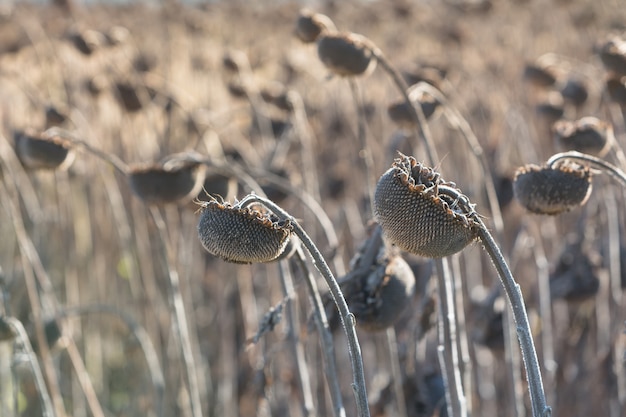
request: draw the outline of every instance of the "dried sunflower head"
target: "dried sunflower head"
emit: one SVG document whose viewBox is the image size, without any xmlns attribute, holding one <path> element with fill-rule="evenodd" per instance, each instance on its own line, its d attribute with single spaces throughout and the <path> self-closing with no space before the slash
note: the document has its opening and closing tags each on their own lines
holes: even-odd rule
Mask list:
<svg viewBox="0 0 626 417">
<path fill-rule="evenodd" d="M 226 261 L 236 263 L 262 263 L 275 260 L 281 256 L 289 243 L 293 228 L 289 220 L 281 220 L 274 215 L 260 208 L 241 207 L 214 200 L 202 204 L 200 219 L 198 225 L 198 234 L 203 247 L 210 253 Z"/>
<path fill-rule="evenodd" d="M 586 202 L 592 190 L 591 175 L 590 169 L 570 161 L 562 161 L 550 167 L 546 166 L 542 167 L 532 164 L 525 165 L 516 171 L 514 179 L 514 193 L 519 202 L 528 210 L 534 213 L 541 214 L 556 215 L 582 205 Z"/>
<path fill-rule="evenodd" d="M 585 117 L 575 121 L 560 120 L 555 123 L 552 128 L 555 140 L 560 148 L 566 151 L 572 150 L 600 157 L 604 156 L 608 152 L 613 141 L 613 128 L 608 122 L 592 117 Z"/>
<path fill-rule="evenodd" d="M 37 170 L 38 169 L 58 169 L 62 170 L 66 169 L 71 165 L 75 158 L 75 154 L 71 142 L 60 137 L 54 136 L 50 137 L 32 132 L 20 132 L 14 133 L 15 151 L 23 166 L 27 169 Z"/>
<path fill-rule="evenodd" d="M 412 157 L 401 155 L 392 166 L 379 180 L 375 191 L 374 204 L 377 219 L 387 239 L 401 249 L 411 253 L 430 258 L 444 257 L 460 251 L 477 237 L 477 224 L 474 219 L 473 205 L 456 189 L 454 184 L 444 181 L 437 172 L 419 163 Z M 455 198 L 450 194 L 442 192 L 446 187 L 459 197 Z"/>
<path fill-rule="evenodd" d="M 189 160 L 178 164 L 142 164 L 131 168 L 128 174 L 128 180 L 132 191 L 141 199 L 149 204 L 166 204 L 187 202 L 191 198 L 197 196 L 203 184 L 206 174 L 206 166 L 193 160 Z"/>
<path fill-rule="evenodd" d="M 341 76 L 350 76 L 367 75 L 375 69 L 377 61 L 373 52 L 375 48 L 371 41 L 361 35 L 353 33 L 331 33 L 323 34 L 318 40 L 318 55 L 323 64 L 331 71 L 335 74 Z"/>
<path fill-rule="evenodd" d="M 316 41 L 322 33 L 328 30 L 335 30 L 335 25 L 329 17 L 320 13 L 315 13 L 308 9 L 302 9 L 296 22 L 295 32 L 295 36 L 300 39 L 304 43 L 312 43 Z"/>
</svg>

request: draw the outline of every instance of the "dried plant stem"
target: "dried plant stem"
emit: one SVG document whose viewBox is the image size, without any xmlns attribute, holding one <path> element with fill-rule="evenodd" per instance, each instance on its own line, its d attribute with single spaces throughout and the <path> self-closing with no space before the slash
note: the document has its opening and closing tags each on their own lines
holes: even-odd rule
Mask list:
<svg viewBox="0 0 626 417">
<path fill-rule="evenodd" d="M 524 402 L 524 393 L 522 385 L 523 378 L 521 374 L 521 361 L 519 351 L 516 347 L 516 331 L 513 318 L 510 310 L 504 309 L 502 318 L 504 345 L 504 353 L 506 366 L 508 371 L 506 375 L 508 382 L 508 388 L 510 393 L 511 413 L 511 417 L 526 417 L 526 412 Z"/>
<path fill-rule="evenodd" d="M 435 98 L 445 109 L 444 113 L 450 125 L 459 131 L 465 139 L 472 152 L 480 164 L 481 169 L 485 179 L 484 184 L 488 202 L 490 208 L 497 237 L 501 239 L 504 228 L 504 224 L 499 204 L 493 179 L 489 167 L 489 162 L 479 141 L 467 121 L 455 107 L 451 105 L 444 94 L 439 90 L 433 86 L 425 82 L 421 82 L 411 87 L 411 91 L 425 92 Z"/>
<path fill-rule="evenodd" d="M 24 280 L 28 297 L 32 312 L 36 338 L 39 346 L 43 369 L 55 415 L 61 417 L 66 415 L 58 383 L 58 379 L 48 344 L 45 335 L 42 302 L 38 287 L 37 277 L 45 294 L 50 294 L 51 284 L 40 260 L 35 247 L 26 232 L 21 214 L 15 205 L 11 196 L 16 194 L 8 191 L 3 182 L 0 182 L 0 194 L 9 197 L 2 199 L 11 215 L 15 232 L 22 255 L 22 260 L 24 275 Z"/>
<path fill-rule="evenodd" d="M 280 281 L 284 297 L 286 298 L 285 309 L 285 315 L 287 320 L 288 332 L 288 337 L 291 342 L 291 347 L 295 362 L 303 398 L 302 407 L 302 412 L 305 417 L 314 417 L 316 414 L 310 380 L 309 372 L 306 361 L 304 347 L 299 335 L 299 322 L 297 318 L 297 300 L 295 296 L 293 281 L 289 267 L 288 262 L 279 262 L 279 266 Z"/>
<path fill-rule="evenodd" d="M 498 246 L 490 233 L 480 218 L 475 215 L 475 220 L 478 224 L 478 235 L 483 246 L 493 262 L 506 293 L 513 313 L 529 386 L 530 397 L 533 417 L 547 417 L 551 415 L 551 409 L 546 402 L 540 369 L 522 294 L 519 286 L 516 282 Z"/>
<path fill-rule="evenodd" d="M 105 415 L 100 403 L 88 373 L 85 367 L 79 351 L 74 343 L 68 343 L 65 349 L 73 364 L 78 381 L 85 396 L 90 411 L 94 417 L 104 417 Z"/>
<path fill-rule="evenodd" d="M 440 365 L 442 369 L 442 374 L 446 387 L 446 400 L 448 411 L 448 415 L 452 417 L 463 417 L 467 416 L 467 412 L 466 401 L 461 380 L 457 341 L 456 338 L 456 325 L 454 295 L 454 291 L 452 287 L 452 279 L 448 259 L 444 258 L 438 258 L 434 260 L 438 281 L 438 294 L 439 302 L 438 317 L 439 345 L 437 349 Z"/>
<path fill-rule="evenodd" d="M 50 137 L 58 136 L 70 141 L 75 145 L 94 155 L 109 164 L 124 176 L 128 174 L 128 165 L 115 155 L 100 150 L 94 147 L 82 139 L 63 129 L 56 127 L 52 127 L 44 132 L 43 136 Z"/>
<path fill-rule="evenodd" d="M 11 317 L 4 317 L 3 319 L 13 330 L 16 334 L 28 359 L 32 371 L 42 404 L 42 413 L 44 417 L 53 417 L 56 415 L 54 409 L 45 381 L 36 356 L 33 350 L 27 334 L 21 322 L 15 318 Z"/>
<path fill-rule="evenodd" d="M 408 416 L 406 405 L 406 399 L 404 393 L 404 386 L 403 388 L 404 377 L 400 365 L 400 361 L 398 353 L 398 346 L 395 328 L 392 326 L 386 329 L 385 335 L 387 343 L 387 347 L 389 354 L 389 358 L 392 377 L 393 388 L 397 411 L 399 416 Z"/>
<path fill-rule="evenodd" d="M 574 151 L 570 151 L 553 155 L 546 163 L 550 167 L 560 160 L 565 159 L 569 159 L 581 161 L 589 163 L 594 166 L 602 169 L 602 172 L 605 172 L 617 181 L 624 187 L 626 187 L 626 174 L 619 168 L 611 164 L 600 158 L 590 155 Z"/>
<path fill-rule="evenodd" d="M 172 266 L 171 258 L 172 254 L 167 242 L 167 232 L 165 223 L 157 207 L 151 207 L 149 211 L 158 230 L 162 256 L 166 269 L 166 273 L 169 285 L 169 289 L 168 293 L 173 310 L 172 315 L 172 320 L 178 333 L 179 341 L 184 364 L 189 392 L 189 397 L 192 417 L 202 417 L 202 409 L 198 381 L 196 374 L 196 365 L 194 360 L 185 309 L 180 288 L 178 273 Z"/>
<path fill-rule="evenodd" d="M 336 364 L 334 350 L 334 343 L 322 300 L 315 279 L 309 270 L 302 248 L 298 248 L 294 256 L 296 263 L 303 273 L 312 306 L 314 319 L 318 333 L 320 337 L 321 350 L 323 361 L 324 371 L 333 407 L 335 417 L 346 417 L 346 412 L 343 403 Z"/>
<path fill-rule="evenodd" d="M 257 203 L 264 205 L 275 214 L 289 220 L 294 228 L 294 232 L 300 239 L 312 258 L 315 266 L 325 279 L 339 311 L 343 327 L 347 337 L 348 343 L 348 349 L 352 367 L 353 375 L 353 380 L 352 387 L 356 398 L 357 410 L 357 414 L 361 417 L 370 417 L 369 409 L 367 397 L 363 363 L 360 346 L 356 332 L 356 320 L 354 316 L 350 311 L 338 283 L 321 254 L 309 236 L 294 218 L 276 204 L 267 199 L 253 195 L 249 195 L 241 201 L 241 206 Z"/>
<path fill-rule="evenodd" d="M 67 308 L 60 311 L 55 315 L 55 319 L 93 313 L 110 315 L 117 318 L 123 322 L 139 344 L 144 354 L 154 389 L 156 415 L 160 417 L 163 416 L 164 409 L 163 404 L 165 389 L 165 382 L 158 356 L 149 335 L 143 327 L 135 321 L 133 317 L 127 314 L 115 307 L 106 305 L 90 305 Z"/>
<path fill-rule="evenodd" d="M 539 300 L 539 309 L 541 317 L 541 341 L 544 370 L 544 382 L 546 389 L 546 395 L 548 403 L 552 402 L 556 400 L 555 383 L 557 364 L 555 359 L 553 333 L 552 316 L 551 293 L 549 279 L 549 264 L 543 246 L 541 234 L 534 223 L 530 225 L 533 241 L 531 244 L 537 269 Z"/>
<path fill-rule="evenodd" d="M 498 245 L 478 214 L 473 210 L 469 215 L 474 224 L 477 237 L 482 243 L 497 271 L 512 310 L 529 386 L 530 399 L 533 417 L 550 417 L 551 409 L 546 403 L 541 374 L 523 297 L 519 286 L 515 280 Z M 457 189 L 445 186 L 439 186 L 439 192 L 457 200 L 464 197 Z"/>
<path fill-rule="evenodd" d="M 408 94 L 408 87 L 401 75 L 397 70 L 378 48 L 370 48 L 372 52 L 381 66 L 392 79 L 409 108 L 413 119 L 417 135 L 417 138 L 421 139 L 424 145 L 428 162 L 432 166 L 440 162 L 437 154 L 427 122 L 422 109 L 420 105 L 414 105 Z"/>
<path fill-rule="evenodd" d="M 465 401 L 468 415 L 472 415 L 472 364 L 470 352 L 470 344 L 468 339 L 466 318 L 465 317 L 465 304 L 464 299 L 465 294 L 464 283 L 459 256 L 455 256 L 450 259 L 452 272 L 451 275 L 453 282 L 457 336 L 460 364 L 461 375 L 464 391 L 466 394 Z"/>
<path fill-rule="evenodd" d="M 357 82 L 353 77 L 349 77 L 348 80 L 357 115 L 357 140 L 359 148 L 357 153 L 359 158 L 363 159 L 363 164 L 365 180 L 368 196 L 368 209 L 370 210 L 372 217 L 374 216 L 372 203 L 374 195 L 374 191 L 376 182 L 373 171 L 373 160 L 370 147 L 368 145 L 367 140 L 366 123 L 362 100 Z"/>
</svg>

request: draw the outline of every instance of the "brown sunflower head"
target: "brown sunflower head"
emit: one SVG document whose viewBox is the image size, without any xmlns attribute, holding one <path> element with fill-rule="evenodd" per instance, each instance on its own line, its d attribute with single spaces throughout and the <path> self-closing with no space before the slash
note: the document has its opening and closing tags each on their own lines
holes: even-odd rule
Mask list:
<svg viewBox="0 0 626 417">
<path fill-rule="evenodd" d="M 596 48 L 597 53 L 603 65 L 607 71 L 619 76 L 626 76 L 626 40 L 618 36 L 613 36 L 605 41 L 600 43 Z"/>
<path fill-rule="evenodd" d="M 296 22 L 295 32 L 295 36 L 304 43 L 312 43 L 316 41 L 322 33 L 331 30 L 335 30 L 335 26 L 331 19 L 326 15 L 314 12 L 308 9 L 302 9 Z"/>
<path fill-rule="evenodd" d="M 477 224 L 474 218 L 475 214 L 473 207 L 453 184 L 445 181 L 434 170 L 419 163 L 412 157 L 401 155 L 392 166 L 379 180 L 375 191 L 374 204 L 377 219 L 387 239 L 401 249 L 411 253 L 430 258 L 444 257 L 460 251 L 477 237 Z M 447 189 L 454 193 L 442 192 Z M 455 193 L 457 197 L 450 196 Z"/>
<path fill-rule="evenodd" d="M 140 199 L 149 204 L 165 204 L 186 202 L 193 197 L 197 196 L 202 187 L 206 174 L 206 166 L 194 160 L 182 160 L 174 163 L 141 164 L 130 169 L 128 178 L 131 189 Z"/>
<path fill-rule="evenodd" d="M 390 119 L 401 127 L 408 128 L 413 128 L 415 124 L 413 113 L 408 104 L 405 100 L 399 100 L 390 104 L 387 109 L 387 112 Z M 419 92 L 419 94 L 415 94 L 412 98 L 414 105 L 420 105 L 425 118 L 430 119 L 441 106 L 439 102 L 432 96 L 426 92 Z"/>
<path fill-rule="evenodd" d="M 592 191 L 591 173 L 590 169 L 570 161 L 563 161 L 550 166 L 541 167 L 533 164 L 525 165 L 516 171 L 514 179 L 514 194 L 518 201 L 528 210 L 533 213 L 555 215 L 568 211 L 585 203 Z"/>
<path fill-rule="evenodd" d="M 75 154 L 70 141 L 57 136 L 51 137 L 31 132 L 16 132 L 14 135 L 15 147 L 15 151 L 23 166 L 27 169 L 35 170 L 42 169 L 58 169 L 62 170 L 68 168 L 74 160 Z"/>
<path fill-rule="evenodd" d="M 554 68 L 534 63 L 530 63 L 525 66 L 523 74 L 523 78 L 528 82 L 538 87 L 543 88 L 548 88 L 553 86 L 557 83 L 558 76 Z"/>
<path fill-rule="evenodd" d="M 282 220 L 265 210 L 247 207 L 241 207 L 217 200 L 213 200 L 202 204 L 200 219 L 198 225 L 198 234 L 203 247 L 211 254 L 229 262 L 238 263 L 262 263 L 275 260 L 282 255 L 289 243 L 293 228 L 289 220 Z"/>
<path fill-rule="evenodd" d="M 600 157 L 604 156 L 609 150 L 613 140 L 613 128 L 608 122 L 592 117 L 585 117 L 575 121 L 560 120 L 553 124 L 552 128 L 555 140 L 560 148 L 565 151 L 572 150 Z"/>
<path fill-rule="evenodd" d="M 361 35 L 353 33 L 346 32 L 342 33 L 331 33 L 323 34 L 317 41 L 318 55 L 323 64 L 331 71 L 335 74 L 341 76 L 350 76 L 367 75 L 375 69 L 377 61 L 374 55 L 375 46 L 368 39 Z"/>
</svg>

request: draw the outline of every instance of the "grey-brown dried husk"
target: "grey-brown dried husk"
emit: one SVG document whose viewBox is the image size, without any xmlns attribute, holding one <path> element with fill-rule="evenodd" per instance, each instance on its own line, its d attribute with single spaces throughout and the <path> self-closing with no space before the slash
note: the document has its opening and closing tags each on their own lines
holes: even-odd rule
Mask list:
<svg viewBox="0 0 626 417">
<path fill-rule="evenodd" d="M 366 75 L 374 70 L 377 62 L 372 51 L 376 48 L 368 39 L 360 35 L 353 33 L 333 33 L 321 36 L 318 41 L 318 56 L 325 66 L 337 75 L 344 76 L 349 76 Z"/>
<path fill-rule="evenodd" d="M 23 166 L 28 169 L 65 169 L 73 162 L 75 155 L 70 142 L 59 137 L 44 137 L 33 133 L 23 132 L 16 132 L 14 136 L 15 144 L 15 151 Z"/>
<path fill-rule="evenodd" d="M 194 162 L 189 161 L 169 170 L 165 169 L 159 164 L 139 166 L 132 169 L 129 175 L 129 183 L 132 190 L 139 198 L 150 204 L 167 204 L 171 203 L 184 202 L 198 195 L 204 181 L 206 170 L 205 166 Z"/>
<path fill-rule="evenodd" d="M 572 150 L 600 157 L 603 157 L 609 150 L 613 140 L 613 131 L 612 127 L 608 122 L 600 120 L 594 117 L 585 117 L 575 121 L 559 120 L 553 126 L 553 130 L 555 139 L 560 148 L 565 151 Z"/>
<path fill-rule="evenodd" d="M 357 326 L 361 329 L 371 332 L 382 331 L 394 325 L 412 302 L 415 291 L 415 277 L 413 271 L 406 261 L 400 255 L 392 255 L 376 261 L 368 267 L 350 271 L 347 275 L 339 279 L 340 286 L 350 310 L 355 315 Z M 326 293 L 323 298 L 330 328 L 334 331 L 340 327 L 340 318 L 330 293 Z"/>
<path fill-rule="evenodd" d="M 290 239 L 292 227 L 289 221 L 279 221 L 277 217 L 266 212 L 249 208 L 250 207 L 241 208 L 216 201 L 211 201 L 203 204 L 198 227 L 199 238 L 204 248 L 210 253 L 226 261 L 236 263 L 262 263 L 276 260 L 284 251 Z"/>
<path fill-rule="evenodd" d="M 315 13 L 306 9 L 301 11 L 296 23 L 295 34 L 302 42 L 307 43 L 315 42 L 321 34 L 327 30 L 334 30 L 335 26 L 331 19 L 327 16 L 319 13 Z"/>
<path fill-rule="evenodd" d="M 388 241 L 396 245 L 402 250 L 425 257 L 436 258 L 447 256 L 459 252 L 477 237 L 475 222 L 453 202 L 452 198 L 439 192 L 438 186 L 446 186 L 454 188 L 454 184 L 443 181 L 437 173 L 419 163 L 412 157 L 403 156 L 394 162 L 393 166 L 380 178 L 375 191 L 374 202 L 376 216 Z"/>
<path fill-rule="evenodd" d="M 514 193 L 519 202 L 528 210 L 534 213 L 541 214 L 554 215 L 562 213 L 584 204 L 592 191 L 591 176 L 591 171 L 587 168 L 571 162 L 564 162 L 555 167 L 542 167 L 530 164 L 518 169 L 514 179 Z"/>
</svg>

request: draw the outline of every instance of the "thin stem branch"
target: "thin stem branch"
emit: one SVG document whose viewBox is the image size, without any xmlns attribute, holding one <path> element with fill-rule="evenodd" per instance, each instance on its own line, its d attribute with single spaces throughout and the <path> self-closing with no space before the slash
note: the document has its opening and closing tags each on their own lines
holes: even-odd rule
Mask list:
<svg viewBox="0 0 626 417">
<path fill-rule="evenodd" d="M 150 207 L 150 212 L 157 228 L 159 233 L 161 248 L 161 252 L 167 269 L 166 273 L 169 284 L 169 289 L 168 293 L 173 310 L 172 317 L 178 336 L 186 373 L 192 417 L 202 417 L 202 409 L 198 381 L 196 374 L 196 365 L 194 360 L 185 309 L 180 288 L 180 283 L 178 273 L 173 267 L 170 259 L 171 253 L 167 240 L 167 232 L 165 223 L 157 207 Z"/>
<path fill-rule="evenodd" d="M 11 317 L 6 317 L 2 319 L 11 327 L 17 335 L 23 349 L 28 357 L 42 404 L 42 412 L 44 417 L 53 417 L 56 415 L 54 409 L 43 375 L 27 334 L 21 322 L 15 318 Z"/>
<path fill-rule="evenodd" d="M 294 286 L 288 262 L 279 262 L 279 271 L 281 287 L 284 296 L 286 300 L 285 307 L 285 315 L 287 320 L 288 332 L 288 337 L 291 342 L 290 344 L 295 361 L 303 397 L 302 412 L 305 417 L 312 417 L 316 415 L 308 369 L 304 352 L 304 347 L 299 335 L 299 323 L 297 319 L 297 301 L 294 291 Z"/>
<path fill-rule="evenodd" d="M 418 138 L 422 140 L 425 148 L 427 158 L 430 165 L 434 165 L 440 162 L 432 138 L 424 113 L 420 105 L 415 106 L 408 95 L 408 87 L 406 83 L 399 72 L 377 47 L 371 49 L 378 62 L 391 78 L 401 94 L 409 108 L 411 113 Z"/>
<path fill-rule="evenodd" d="M 318 333 L 320 337 L 321 350 L 323 361 L 324 371 L 333 406 L 334 415 L 337 417 L 346 417 L 346 412 L 343 403 L 336 364 L 334 350 L 334 344 L 331 332 L 321 296 L 314 278 L 308 268 L 302 248 L 297 248 L 294 258 L 299 268 L 301 269 L 304 276 L 312 306 L 314 319 Z"/>
<path fill-rule="evenodd" d="M 463 417 L 467 416 L 466 402 L 462 385 L 458 355 L 458 351 L 456 337 L 456 324 L 454 298 L 452 285 L 452 281 L 448 260 L 443 258 L 439 258 L 435 260 L 436 273 L 438 280 L 437 284 L 439 301 L 438 318 L 439 324 L 438 328 L 439 332 L 439 345 L 437 349 L 442 373 L 446 387 L 446 399 L 448 415 L 452 417 Z"/>
<path fill-rule="evenodd" d="M 360 417 L 370 417 L 369 409 L 367 397 L 363 363 L 360 346 L 356 332 L 356 319 L 349 309 L 340 287 L 338 283 L 321 254 L 309 236 L 294 218 L 281 208 L 270 200 L 253 195 L 247 195 L 240 203 L 242 207 L 252 204 L 257 203 L 264 205 L 275 214 L 289 220 L 293 226 L 294 232 L 300 239 L 312 258 L 315 266 L 325 279 L 330 290 L 336 305 L 340 313 L 341 321 L 348 340 L 348 348 L 353 374 L 353 381 L 352 386 L 356 400 L 357 406 L 357 412 Z"/>
</svg>

